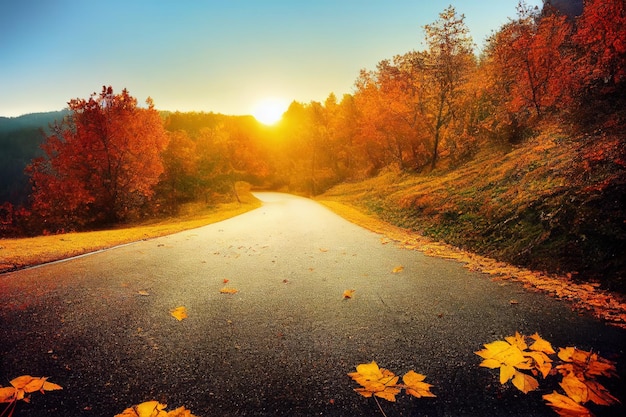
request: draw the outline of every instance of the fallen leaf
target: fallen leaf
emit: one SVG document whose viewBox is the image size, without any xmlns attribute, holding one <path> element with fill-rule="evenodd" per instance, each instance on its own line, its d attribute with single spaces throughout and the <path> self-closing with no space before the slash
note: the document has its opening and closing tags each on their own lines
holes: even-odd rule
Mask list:
<svg viewBox="0 0 626 417">
<path fill-rule="evenodd" d="M 147 291 L 143 290 L 139 290 L 137 293 L 138 295 L 145 296 L 149 296 L 149 293 Z"/>
<path fill-rule="evenodd" d="M 1 387 L 0 390 L 0 403 L 10 403 L 16 400 L 17 394 L 17 389 L 13 387 Z"/>
<path fill-rule="evenodd" d="M 226 287 L 220 289 L 220 293 L 225 294 L 234 294 L 238 293 L 238 289 Z"/>
<path fill-rule="evenodd" d="M 617 376 L 615 362 L 611 361 L 599 356 L 595 353 L 581 350 L 574 347 L 567 347 L 559 349 L 558 357 L 565 362 L 567 362 L 572 365 L 575 373 L 581 373 L 588 377 L 604 376 L 609 377 Z M 559 368 L 563 369 L 565 367 L 561 366 Z M 567 369 L 564 373 L 568 373 Z"/>
<path fill-rule="evenodd" d="M 348 289 L 343 292 L 343 298 L 345 299 L 349 299 L 353 298 L 353 297 L 355 290 L 353 289 Z"/>
<path fill-rule="evenodd" d="M 403 271 L 404 267 L 402 266 L 395 266 L 397 267 L 393 268 L 392 273 L 394 273 L 395 274 L 400 272 Z"/>
<path fill-rule="evenodd" d="M 555 391 L 552 392 L 554 393 L 541 396 L 548 404 L 559 416 L 566 417 L 592 417 L 593 415 L 587 408 L 577 403 L 570 398 Z"/>
<path fill-rule="evenodd" d="M 186 310 L 186 309 L 183 305 L 172 310 L 170 310 L 170 314 L 174 317 L 179 321 L 180 321 L 188 317 Z"/>
<path fill-rule="evenodd" d="M 320 250 L 319 248 L 320 252 L 328 252 L 328 249 L 326 248 L 320 248 Z"/>
<path fill-rule="evenodd" d="M 125 409 L 121 414 L 118 414 L 114 417 L 168 417 L 168 413 L 164 410 L 167 404 L 162 404 L 157 401 L 147 401 L 129 408 Z"/>
<path fill-rule="evenodd" d="M 61 390 L 63 389 L 60 385 L 45 381 L 42 388 L 43 391 L 48 391 Z"/>
<path fill-rule="evenodd" d="M 349 373 L 349 376 L 363 387 L 353 389 L 367 399 L 373 395 L 393 402 L 397 399 L 395 397 L 401 390 L 397 384 L 399 378 L 389 370 L 383 368 L 379 368 L 375 361 L 367 364 L 361 364 L 356 367 L 357 372 Z"/>
<path fill-rule="evenodd" d="M 512 299 L 511 301 L 510 299 L 510 304 L 513 305 L 519 304 L 519 301 L 518 301 L 514 299 Z"/>
<path fill-rule="evenodd" d="M 584 382 L 578 379 L 573 373 L 570 373 L 563 378 L 560 385 L 564 390 L 567 396 L 573 400 L 577 403 L 582 404 L 588 401 L 589 397 L 588 389 Z"/>
<path fill-rule="evenodd" d="M 541 338 L 538 334 L 539 333 L 536 333 L 530 337 L 536 341 L 529 347 L 531 350 L 543 352 L 547 354 L 554 354 L 555 352 L 551 344 L 547 341 Z"/>
<path fill-rule="evenodd" d="M 525 393 L 525 394 L 538 388 L 539 385 L 537 380 L 533 377 L 525 373 L 520 372 L 516 371 L 512 381 L 513 385 L 521 391 Z"/>
<path fill-rule="evenodd" d="M 225 284 L 229 282 L 229 279 L 224 278 L 223 281 L 224 285 Z"/>
<path fill-rule="evenodd" d="M 602 385 L 598 382 L 594 380 L 585 380 L 584 383 L 588 389 L 588 399 L 596 404 L 608 406 L 613 404 L 620 403 L 619 399 L 615 397 Z"/>
<path fill-rule="evenodd" d="M 425 397 L 437 397 L 429 391 L 432 385 L 424 382 L 425 375 L 419 374 L 412 370 L 411 370 L 405 374 L 402 379 L 405 386 L 405 392 L 410 395 L 414 396 L 418 398 Z"/>
</svg>

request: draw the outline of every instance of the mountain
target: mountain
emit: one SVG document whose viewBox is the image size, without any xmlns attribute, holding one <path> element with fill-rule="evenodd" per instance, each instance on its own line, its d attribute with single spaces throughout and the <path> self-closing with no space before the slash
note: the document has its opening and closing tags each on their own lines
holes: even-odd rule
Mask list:
<svg viewBox="0 0 626 417">
<path fill-rule="evenodd" d="M 68 114 L 68 110 L 29 114 L 17 117 L 0 117 L 0 203 L 9 202 L 15 205 L 19 205 L 25 202 L 28 196 L 29 187 L 28 178 L 24 173 L 24 169 L 34 157 L 40 155 L 40 146 L 44 139 L 44 132 L 49 131 L 49 126 L 57 120 L 59 121 Z"/>
</svg>

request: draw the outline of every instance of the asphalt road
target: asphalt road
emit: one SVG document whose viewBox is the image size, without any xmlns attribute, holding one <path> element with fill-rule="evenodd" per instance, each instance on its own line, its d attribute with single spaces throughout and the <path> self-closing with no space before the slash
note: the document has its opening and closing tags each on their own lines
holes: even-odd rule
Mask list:
<svg viewBox="0 0 626 417">
<path fill-rule="evenodd" d="M 387 416 L 555 416 L 540 397 L 557 386 L 526 395 L 499 384 L 496 372 L 478 366 L 481 359 L 473 353 L 487 343 L 520 332 L 528 335 L 537 332 L 555 345 L 599 350 L 602 355 L 617 360 L 622 380 L 605 381 L 612 392 L 625 402 L 626 332 L 572 312 L 566 303 L 524 290 L 518 283 L 493 282 L 487 276 L 467 271 L 457 262 L 429 257 L 381 242 L 381 236 L 351 224 L 311 200 L 275 193 L 258 193 L 265 206 L 241 216 L 209 226 L 161 238 L 143 241 L 71 260 L 0 275 L 0 386 L 19 375 L 49 376 L 51 381 L 64 386 L 64 391 L 33 395 L 31 404 L 20 404 L 14 416 L 112 416 L 131 405 L 156 398 L 171 409 L 183 405 L 199 416 L 381 416 L 373 399 L 363 398 L 352 390 L 356 385 L 347 375 L 357 364 L 373 361 L 401 375 L 411 369 L 426 375 L 437 397 L 418 399 L 401 394 L 395 404 L 380 400 Z M 185 305 L 189 317 L 179 322 L 168 311 Z M 613 407 L 600 416 L 624 414 L 624 407 Z M 218 292 L 224 285 L 240 290 L 234 296 Z M 345 289 L 355 289 L 354 299 L 341 298 Z M 391 273 L 397 265 L 405 268 L 399 273 Z"/>
</svg>

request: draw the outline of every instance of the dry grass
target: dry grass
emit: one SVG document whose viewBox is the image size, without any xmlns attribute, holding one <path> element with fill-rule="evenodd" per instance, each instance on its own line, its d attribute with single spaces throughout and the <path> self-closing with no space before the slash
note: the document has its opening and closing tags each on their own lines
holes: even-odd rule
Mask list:
<svg viewBox="0 0 626 417">
<path fill-rule="evenodd" d="M 241 196 L 241 202 L 226 203 L 213 207 L 200 204 L 194 204 L 186 206 L 179 217 L 156 221 L 152 221 L 131 226 L 108 230 L 64 234 L 14 239 L 0 239 L 0 272 L 4 272 L 62 259 L 141 240 L 154 238 L 196 228 L 221 221 L 260 207 L 261 203 L 248 192 Z"/>
<path fill-rule="evenodd" d="M 622 154 L 623 137 L 573 137 L 552 126 L 544 126 L 537 136 L 508 151 L 497 147 L 483 149 L 474 159 L 455 169 L 438 169 L 431 173 L 415 174 L 390 170 L 376 177 L 355 183 L 344 183 L 330 189 L 318 199 L 344 204 L 391 224 L 470 251 L 517 265 L 561 275 L 570 273 L 578 279 L 602 283 L 605 288 L 626 293 L 623 258 L 616 251 L 624 242 L 624 210 L 617 202 L 622 200 L 626 175 Z"/>
</svg>

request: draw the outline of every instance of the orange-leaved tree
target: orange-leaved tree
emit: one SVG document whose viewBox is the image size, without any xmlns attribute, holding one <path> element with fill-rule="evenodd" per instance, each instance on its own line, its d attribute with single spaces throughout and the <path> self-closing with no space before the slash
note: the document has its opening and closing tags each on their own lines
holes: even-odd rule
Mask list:
<svg viewBox="0 0 626 417">
<path fill-rule="evenodd" d="M 161 154 L 167 144 L 167 138 L 159 115 L 150 99 L 146 100 L 147 108 L 138 107 L 136 99 L 125 89 L 119 94 L 114 94 L 112 87 L 104 87 L 99 95 L 92 94 L 89 99 L 73 99 L 68 103 L 71 113 L 61 124 L 57 124 L 42 146 L 45 156 L 35 159 L 27 169 L 33 186 L 32 201 L 32 211 L 42 219 L 44 229 L 73 229 L 122 221 L 140 213 L 148 204 L 154 193 L 153 187 L 158 181 L 163 169 Z"/>
<path fill-rule="evenodd" d="M 573 38 L 574 42 L 581 52 L 577 63 L 577 71 L 583 87 L 587 89 L 598 89 L 612 94 L 620 85 L 623 87 L 626 83 L 626 6 L 623 0 L 587 0 L 585 4 L 583 15 L 578 19 L 576 32 Z"/>
</svg>

